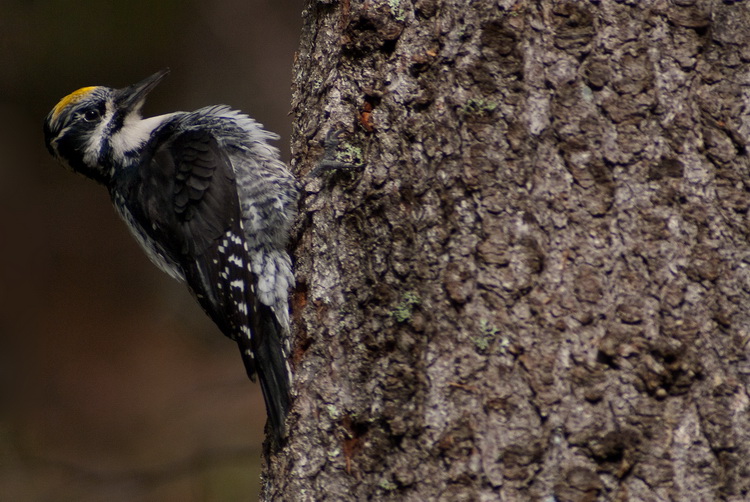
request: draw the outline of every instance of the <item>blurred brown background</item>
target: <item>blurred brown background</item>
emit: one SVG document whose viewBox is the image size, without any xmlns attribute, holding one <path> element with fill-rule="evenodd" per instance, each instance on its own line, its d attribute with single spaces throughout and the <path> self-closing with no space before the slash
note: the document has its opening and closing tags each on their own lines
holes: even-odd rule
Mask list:
<svg viewBox="0 0 750 502">
<path fill-rule="evenodd" d="M 173 73 L 151 94 L 143 113 L 151 115 L 222 103 L 244 110 L 284 138 L 278 145 L 288 160 L 290 83 L 292 62 L 299 35 L 301 3 L 291 0 L 150 1 L 120 2 L 108 1 L 0 0 L 0 500 L 25 501 L 224 501 L 257 499 L 260 451 L 265 413 L 259 388 L 247 380 L 235 345 L 219 333 L 184 289 L 155 268 L 147 260 L 112 209 L 105 190 L 57 165 L 43 147 L 42 120 L 60 98 L 80 87 L 90 85 L 127 86 L 165 66 Z"/>
</svg>

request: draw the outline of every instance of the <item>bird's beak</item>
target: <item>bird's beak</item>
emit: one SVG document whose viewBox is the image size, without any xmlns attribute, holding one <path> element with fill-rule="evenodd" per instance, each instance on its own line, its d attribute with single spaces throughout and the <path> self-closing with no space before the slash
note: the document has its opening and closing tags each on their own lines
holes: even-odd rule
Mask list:
<svg viewBox="0 0 750 502">
<path fill-rule="evenodd" d="M 138 111 L 142 105 L 148 93 L 169 73 L 169 69 L 167 68 L 157 72 L 141 81 L 128 87 L 116 91 L 115 101 L 119 109 L 128 112 Z"/>
</svg>

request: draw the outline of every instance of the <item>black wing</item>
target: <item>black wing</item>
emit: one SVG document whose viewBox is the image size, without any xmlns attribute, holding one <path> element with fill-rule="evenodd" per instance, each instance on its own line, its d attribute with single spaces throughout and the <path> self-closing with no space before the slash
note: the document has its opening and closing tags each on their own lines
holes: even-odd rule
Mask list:
<svg viewBox="0 0 750 502">
<path fill-rule="evenodd" d="M 149 208 L 149 220 L 155 224 L 152 230 L 161 234 L 159 242 L 170 242 L 175 261 L 181 265 L 187 283 L 203 308 L 224 333 L 238 343 L 248 375 L 252 379 L 257 372 L 261 384 L 271 425 L 277 437 L 283 436 L 283 426 L 289 403 L 289 380 L 283 352 L 282 330 L 270 308 L 258 301 L 255 292 L 256 279 L 251 271 L 243 229 L 234 171 L 229 157 L 207 129 L 183 131 L 155 152 L 148 173 L 142 173 L 144 204 Z M 172 192 L 156 194 L 149 187 L 172 186 Z"/>
</svg>

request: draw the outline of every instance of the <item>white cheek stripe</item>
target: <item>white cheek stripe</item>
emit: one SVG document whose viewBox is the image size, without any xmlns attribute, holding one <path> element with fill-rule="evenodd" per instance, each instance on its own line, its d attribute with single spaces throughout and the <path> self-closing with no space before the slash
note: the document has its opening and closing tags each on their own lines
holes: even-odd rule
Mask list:
<svg viewBox="0 0 750 502">
<path fill-rule="evenodd" d="M 113 155 L 117 158 L 122 158 L 128 152 L 136 150 L 146 143 L 150 137 L 152 132 L 166 120 L 174 114 L 172 113 L 145 119 L 141 119 L 138 114 L 133 113 L 127 116 L 124 120 L 123 127 L 111 137 L 111 144 Z"/>
<path fill-rule="evenodd" d="M 110 137 L 110 145 L 114 159 L 123 158 L 129 152 L 137 150 L 147 142 L 152 132 L 166 120 L 170 118 L 174 113 L 143 119 L 136 113 L 132 113 L 124 119 L 123 127 Z M 115 109 L 113 103 L 107 102 L 105 115 L 90 136 L 86 144 L 83 160 L 86 165 L 92 168 L 98 168 L 104 139 L 108 132 L 115 114 Z"/>
</svg>

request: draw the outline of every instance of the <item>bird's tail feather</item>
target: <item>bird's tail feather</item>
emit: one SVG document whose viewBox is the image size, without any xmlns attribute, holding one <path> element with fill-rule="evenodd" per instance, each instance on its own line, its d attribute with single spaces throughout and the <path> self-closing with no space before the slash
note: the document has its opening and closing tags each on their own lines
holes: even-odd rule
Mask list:
<svg viewBox="0 0 750 502">
<path fill-rule="evenodd" d="M 254 373 L 258 376 L 265 402 L 271 431 L 277 444 L 281 444 L 285 436 L 285 421 L 290 405 L 290 378 L 283 348 L 285 344 L 284 338 L 288 335 L 278 322 L 274 313 L 271 308 L 257 301 L 255 312 L 252 320 L 253 327 L 252 346 L 248 347 L 242 341 L 247 339 L 243 337 L 238 340 L 248 375 L 252 378 Z"/>
</svg>

